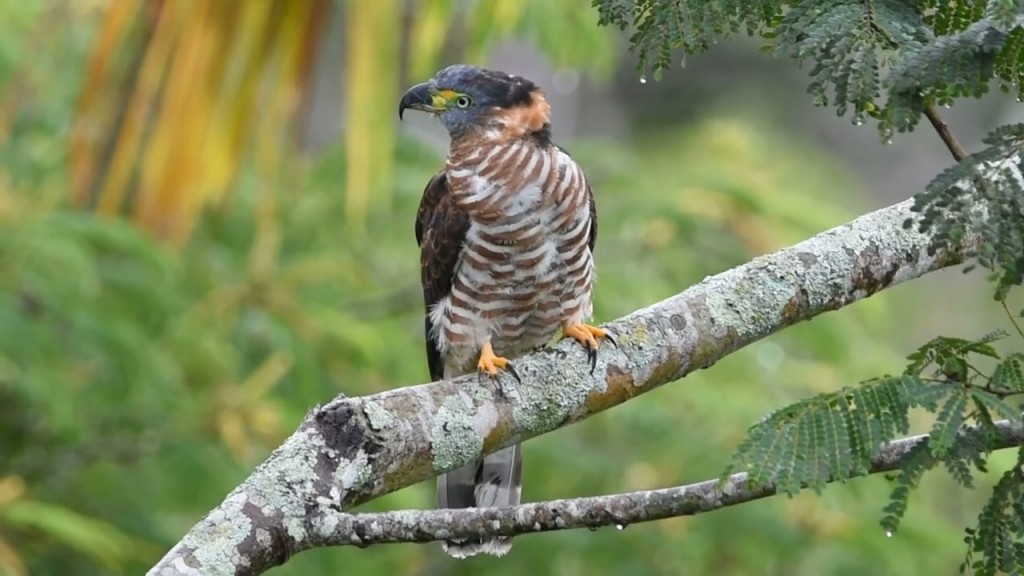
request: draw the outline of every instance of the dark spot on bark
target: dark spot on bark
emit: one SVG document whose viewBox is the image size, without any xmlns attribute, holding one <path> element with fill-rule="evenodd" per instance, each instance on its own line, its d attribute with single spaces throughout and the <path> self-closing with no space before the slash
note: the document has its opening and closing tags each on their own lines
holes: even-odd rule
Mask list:
<svg viewBox="0 0 1024 576">
<path fill-rule="evenodd" d="M 864 292 L 868 295 L 873 294 L 891 285 L 900 268 L 900 263 L 895 261 L 883 269 L 882 265 L 884 260 L 881 249 L 878 244 L 872 243 L 855 257 L 855 267 L 859 272 L 854 276 L 853 281 L 854 288 Z M 843 304 L 840 302 L 835 302 L 835 308 Z"/>
<path fill-rule="evenodd" d="M 360 448 L 364 448 L 365 441 L 367 437 L 365 423 L 357 415 L 356 411 L 349 402 L 340 402 L 330 404 L 317 412 L 315 416 L 316 425 L 325 442 L 327 448 L 337 451 L 340 456 L 350 459 L 356 455 Z"/>
<path fill-rule="evenodd" d="M 635 384 L 632 374 L 614 365 L 607 365 L 605 376 L 606 390 L 592 389 L 588 394 L 584 405 L 587 413 L 591 414 L 602 411 L 621 403 L 634 396 L 639 392 Z"/>
<path fill-rule="evenodd" d="M 289 558 L 299 550 L 298 545 L 283 531 L 280 511 L 275 510 L 271 516 L 263 513 L 262 509 L 251 502 L 246 502 L 243 506 L 241 512 L 252 522 L 247 536 L 237 547 L 238 553 L 250 560 L 251 565 L 262 566 L 275 566 L 284 564 Z M 270 537 L 270 544 L 266 545 L 259 542 L 256 536 L 258 528 L 264 530 Z"/>
<path fill-rule="evenodd" d="M 328 497 L 334 485 L 334 477 L 342 459 L 350 462 L 356 459 L 360 452 L 365 453 L 369 467 L 376 469 L 375 462 L 383 447 L 380 438 L 370 430 L 369 422 L 363 415 L 362 406 L 357 404 L 357 399 L 338 402 L 333 402 L 315 412 L 313 419 L 313 424 L 325 442 L 325 449 L 318 453 L 315 468 L 317 478 L 314 482 L 313 496 L 306 503 L 307 513 L 311 513 L 316 507 L 316 497 Z M 371 492 L 375 488 L 369 484 L 351 486 L 351 490 L 342 493 L 341 504 L 347 506 L 360 499 L 360 495 Z M 380 478 L 375 478 L 373 482 L 380 482 Z"/>
<path fill-rule="evenodd" d="M 816 255 L 812 253 L 806 252 L 801 252 L 796 255 L 805 268 L 809 268 L 817 263 L 818 259 Z"/>
<path fill-rule="evenodd" d="M 686 320 L 684 316 L 680 314 L 673 314 L 670 318 L 670 322 L 673 328 L 678 331 L 681 331 L 685 329 L 687 324 Z"/>
<path fill-rule="evenodd" d="M 786 304 L 783 309 L 782 320 L 782 325 L 791 325 L 797 322 L 804 317 L 809 307 L 809 300 L 807 292 L 805 288 L 801 287 L 796 295 L 793 296 Z"/>
<path fill-rule="evenodd" d="M 886 287 L 891 285 L 893 283 L 895 276 L 899 270 L 900 266 L 894 263 L 889 269 L 885 271 L 882 279 L 883 283 L 882 287 Z"/>
<path fill-rule="evenodd" d="M 316 478 L 313 483 L 313 492 L 305 498 L 304 507 L 307 518 L 311 517 L 315 512 L 318 507 L 318 498 L 330 499 L 331 490 L 334 486 L 334 476 L 340 464 L 339 459 L 325 451 L 322 451 L 317 454 L 317 459 L 314 470 L 316 474 Z M 348 499 L 349 494 L 342 494 L 343 498 Z"/>
<path fill-rule="evenodd" d="M 369 546 L 367 542 L 368 536 L 368 530 L 364 523 L 360 522 L 356 522 L 352 524 L 353 532 L 358 539 L 353 538 L 353 545 L 359 548 L 365 548 Z"/>
</svg>

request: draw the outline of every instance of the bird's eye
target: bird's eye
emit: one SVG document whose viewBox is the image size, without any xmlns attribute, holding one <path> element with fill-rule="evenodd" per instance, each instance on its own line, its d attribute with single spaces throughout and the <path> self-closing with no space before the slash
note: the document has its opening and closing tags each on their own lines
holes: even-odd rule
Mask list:
<svg viewBox="0 0 1024 576">
<path fill-rule="evenodd" d="M 472 104 L 471 100 L 468 96 L 460 95 L 455 99 L 455 103 L 458 108 L 467 108 Z"/>
</svg>

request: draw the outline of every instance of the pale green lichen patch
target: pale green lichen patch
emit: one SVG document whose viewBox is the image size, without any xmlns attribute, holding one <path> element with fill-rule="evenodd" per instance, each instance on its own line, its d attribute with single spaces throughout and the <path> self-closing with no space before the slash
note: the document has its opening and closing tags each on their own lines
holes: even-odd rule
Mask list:
<svg viewBox="0 0 1024 576">
<path fill-rule="evenodd" d="M 323 440 L 316 431 L 311 429 L 298 432 L 287 440 L 261 469 L 257 470 L 242 487 L 250 502 L 261 509 L 266 515 L 282 514 L 284 527 L 291 537 L 298 541 L 304 540 L 306 536 L 303 521 L 305 513 L 305 502 L 301 495 L 315 493 L 315 484 L 319 478 L 315 469 L 319 452 L 324 448 Z"/>
<path fill-rule="evenodd" d="M 346 492 L 350 491 L 352 488 L 363 485 L 372 479 L 372 472 L 367 455 L 364 450 L 359 450 L 354 459 L 350 460 L 340 458 L 333 477 L 335 486 L 339 486 Z"/>
<path fill-rule="evenodd" d="M 646 324 L 642 322 L 635 322 L 625 330 L 620 333 L 616 332 L 614 336 L 616 340 L 620 345 L 627 346 L 642 345 L 647 344 L 649 337 L 649 330 Z"/>
<path fill-rule="evenodd" d="M 324 515 L 320 515 L 316 522 L 315 529 L 319 536 L 323 538 L 331 537 L 338 525 L 338 517 L 333 514 L 326 514 Z"/>
<path fill-rule="evenodd" d="M 306 536 L 306 524 L 304 520 L 298 517 L 293 516 L 289 516 L 284 518 L 284 525 L 286 533 L 296 542 L 301 542 L 305 540 Z"/>
<path fill-rule="evenodd" d="M 226 498 L 222 505 L 213 511 L 202 521 L 201 525 L 188 533 L 181 544 L 194 550 L 193 555 L 201 567 L 238 565 L 241 559 L 238 548 L 249 535 L 253 528 L 251 520 L 241 511 L 248 500 L 245 493 L 237 490 Z"/>
<path fill-rule="evenodd" d="M 484 437 L 475 430 L 474 421 L 474 404 L 467 394 L 459 393 L 446 398 L 434 419 L 430 439 L 434 471 L 450 470 L 479 456 L 483 448 Z"/>
<path fill-rule="evenodd" d="M 739 269 L 708 279 L 702 287 L 708 314 L 719 325 L 747 340 L 765 335 L 775 330 L 793 307 L 792 299 L 802 292 L 817 296 L 832 294 L 831 286 L 837 279 L 833 269 L 826 264 L 838 258 L 850 265 L 850 259 L 840 251 L 818 258 L 817 262 L 809 266 L 806 252 L 803 257 L 774 255 L 757 259 L 750 264 Z M 821 250 L 816 250 L 811 253 L 821 256 Z"/>
<path fill-rule="evenodd" d="M 561 369 L 545 378 L 529 385 L 519 387 L 520 401 L 514 405 L 513 417 L 520 427 L 534 434 L 546 432 L 556 428 L 578 407 L 584 405 L 590 390 L 590 365 L 584 353 L 577 352 L 568 354 L 565 359 L 557 363 Z"/>
<path fill-rule="evenodd" d="M 268 530 L 261 528 L 257 528 L 256 533 L 256 540 L 262 549 L 269 549 L 273 543 L 270 532 Z"/>
<path fill-rule="evenodd" d="M 494 396 L 490 389 L 484 386 L 474 386 L 469 389 L 469 392 L 474 400 L 480 403 L 488 403 L 494 401 Z"/>
<path fill-rule="evenodd" d="M 745 278 L 735 274 L 731 274 L 713 279 L 704 287 L 705 303 L 709 317 L 714 319 L 714 322 L 738 333 L 746 333 L 755 328 L 749 324 L 755 312 L 750 299 L 746 294 L 742 294 L 740 288 Z"/>
<path fill-rule="evenodd" d="M 648 324 L 647 340 L 635 343 L 628 351 L 630 366 L 619 366 L 630 370 L 632 377 L 632 387 L 643 388 L 664 384 L 667 378 L 674 379 L 683 375 L 683 369 L 689 366 L 689 351 L 695 347 L 702 336 L 701 327 L 689 301 L 685 299 L 676 299 L 656 313 L 653 312 L 638 320 Z M 673 362 L 667 363 L 671 355 Z"/>
<path fill-rule="evenodd" d="M 370 400 L 364 403 L 363 410 L 372 429 L 379 431 L 391 428 L 397 421 L 394 415 L 389 411 L 383 407 L 377 402 Z"/>
</svg>

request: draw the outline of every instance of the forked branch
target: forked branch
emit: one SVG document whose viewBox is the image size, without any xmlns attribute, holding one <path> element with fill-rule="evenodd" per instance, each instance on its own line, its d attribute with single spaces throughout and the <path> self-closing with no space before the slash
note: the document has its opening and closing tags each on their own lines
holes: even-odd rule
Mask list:
<svg viewBox="0 0 1024 576">
<path fill-rule="evenodd" d="M 517 360 L 522 383 L 503 379 L 500 391 L 490 381 L 478 381 L 474 376 L 398 389 L 367 397 L 341 398 L 311 410 L 297 431 L 220 504 L 203 519 L 151 570 L 149 574 L 259 574 L 285 561 L 291 554 L 325 542 L 339 531 L 340 512 L 360 503 L 452 470 L 482 455 L 584 419 L 710 365 L 734 351 L 790 325 L 845 306 L 901 282 L 962 262 L 964 252 L 977 247 L 978 237 L 967 233 L 956 246 L 932 252 L 933 237 L 902 224 L 916 217 L 910 200 L 863 216 L 789 248 L 757 258 L 741 266 L 706 279 L 679 294 L 605 325 L 616 337 L 617 347 L 602 347 L 593 375 L 583 350 L 570 341 Z"/>
<path fill-rule="evenodd" d="M 469 538 L 492 535 L 512 536 L 530 533 L 583 528 L 595 528 L 615 525 L 620 528 L 633 524 L 681 516 L 690 516 L 771 496 L 777 493 L 776 486 L 750 486 L 745 473 L 732 474 L 724 483 L 713 480 L 672 488 L 590 497 L 557 500 L 500 508 L 445 510 L 409 510 L 379 513 L 350 514 L 326 511 L 326 515 L 313 522 L 333 526 L 331 531 L 307 542 L 306 548 L 342 545 L 365 546 L 384 543 L 427 542 L 453 538 Z M 912 448 L 927 439 L 929 435 L 919 435 L 894 441 L 881 448 L 873 460 L 868 474 L 883 473 L 901 468 Z M 1024 445 L 1024 427 L 1018 422 L 1000 421 L 995 424 L 999 437 L 976 440 L 994 450 Z M 961 435 L 976 436 L 985 433 L 974 427 L 962 430 Z M 841 481 L 847 478 L 832 478 L 830 482 Z"/>
</svg>

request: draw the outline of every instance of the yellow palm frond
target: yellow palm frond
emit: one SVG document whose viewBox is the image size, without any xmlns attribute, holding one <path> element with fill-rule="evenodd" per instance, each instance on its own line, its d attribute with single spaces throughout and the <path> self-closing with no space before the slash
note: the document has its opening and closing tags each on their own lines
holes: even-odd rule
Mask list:
<svg viewBox="0 0 1024 576">
<path fill-rule="evenodd" d="M 203 206 L 221 200 L 254 142 L 259 147 L 256 168 L 272 170 L 288 147 L 285 131 L 311 56 L 307 38 L 316 37 L 327 0 L 246 2 L 112 0 L 96 37 L 69 144 L 72 184 L 78 204 L 94 206 L 100 214 L 129 214 L 145 228 L 178 244 L 185 242 Z M 134 61 L 116 62 L 122 54 L 140 53 Z"/>
<path fill-rule="evenodd" d="M 346 223 L 352 232 L 360 232 L 369 209 L 371 193 L 382 199 L 390 189 L 390 170 L 395 139 L 395 115 L 394 96 L 398 90 L 399 35 L 401 3 L 396 0 L 378 0 L 373 2 L 350 0 L 346 3 L 347 37 L 346 56 L 345 115 L 346 119 L 345 142 L 347 158 L 346 185 Z"/>
</svg>

